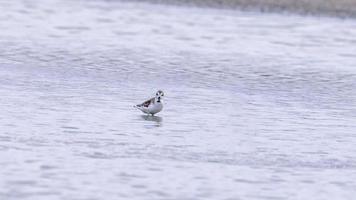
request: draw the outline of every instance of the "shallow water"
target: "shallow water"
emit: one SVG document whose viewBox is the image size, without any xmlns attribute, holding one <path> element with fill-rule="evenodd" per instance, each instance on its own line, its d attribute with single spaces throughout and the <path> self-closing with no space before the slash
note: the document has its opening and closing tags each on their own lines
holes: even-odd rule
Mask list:
<svg viewBox="0 0 356 200">
<path fill-rule="evenodd" d="M 0 199 L 243 199 L 354 199 L 356 184 L 356 68 L 356 21 L 335 19 L 218 10 L 103 1 L 20 1 L 0 1 L 0 129 Z M 153 96 L 157 89 L 165 91 L 164 110 L 155 117 L 146 116 L 131 107 Z"/>
</svg>

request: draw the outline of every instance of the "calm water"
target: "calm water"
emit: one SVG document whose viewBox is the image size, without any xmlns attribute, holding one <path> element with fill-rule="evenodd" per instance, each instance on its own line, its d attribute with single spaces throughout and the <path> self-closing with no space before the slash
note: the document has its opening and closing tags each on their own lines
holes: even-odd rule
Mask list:
<svg viewBox="0 0 356 200">
<path fill-rule="evenodd" d="M 219 10 L 104 1 L 55 0 L 27 1 L 0 1 L 0 199 L 66 200 L 151 199 L 234 199 L 355 199 L 356 183 L 356 21 L 352 20 L 238 12 Z M 165 91 L 164 110 L 156 117 L 147 117 L 131 107 L 154 95 L 157 89 Z"/>
</svg>

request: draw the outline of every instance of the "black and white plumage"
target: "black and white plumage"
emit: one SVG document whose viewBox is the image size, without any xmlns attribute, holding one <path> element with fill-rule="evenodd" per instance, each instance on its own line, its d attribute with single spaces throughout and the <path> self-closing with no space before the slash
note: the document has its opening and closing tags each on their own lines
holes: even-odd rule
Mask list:
<svg viewBox="0 0 356 200">
<path fill-rule="evenodd" d="M 160 90 L 156 92 L 156 97 L 150 99 L 142 103 L 135 106 L 134 107 L 138 109 L 147 114 L 149 114 L 153 115 L 159 112 L 163 109 L 162 99 L 164 95 L 164 93 Z"/>
</svg>

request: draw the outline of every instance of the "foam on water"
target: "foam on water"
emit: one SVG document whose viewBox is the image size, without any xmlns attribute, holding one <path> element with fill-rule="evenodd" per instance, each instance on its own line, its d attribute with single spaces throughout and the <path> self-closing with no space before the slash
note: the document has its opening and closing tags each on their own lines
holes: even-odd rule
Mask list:
<svg viewBox="0 0 356 200">
<path fill-rule="evenodd" d="M 22 1 L 0 2 L 0 129 L 0 199 L 240 199 L 350 199 L 354 198 L 356 159 L 355 136 L 356 100 L 356 56 L 356 21 L 347 20 L 237 12 L 221 10 L 100 1 Z M 158 88 L 165 92 L 164 109 L 157 117 L 144 116 L 131 107 L 154 94 Z"/>
</svg>

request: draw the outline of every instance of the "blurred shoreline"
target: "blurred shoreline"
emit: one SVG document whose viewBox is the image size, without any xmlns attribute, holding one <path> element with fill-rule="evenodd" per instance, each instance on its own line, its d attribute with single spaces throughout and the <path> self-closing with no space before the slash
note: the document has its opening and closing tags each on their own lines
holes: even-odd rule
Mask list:
<svg viewBox="0 0 356 200">
<path fill-rule="evenodd" d="M 287 12 L 304 15 L 327 16 L 333 17 L 350 18 L 356 18 L 356 0 L 133 0 L 135 1 L 148 2 L 160 4 L 186 5 L 202 7 L 208 7 L 230 9 L 236 9 L 252 11 L 267 12 Z"/>
</svg>

